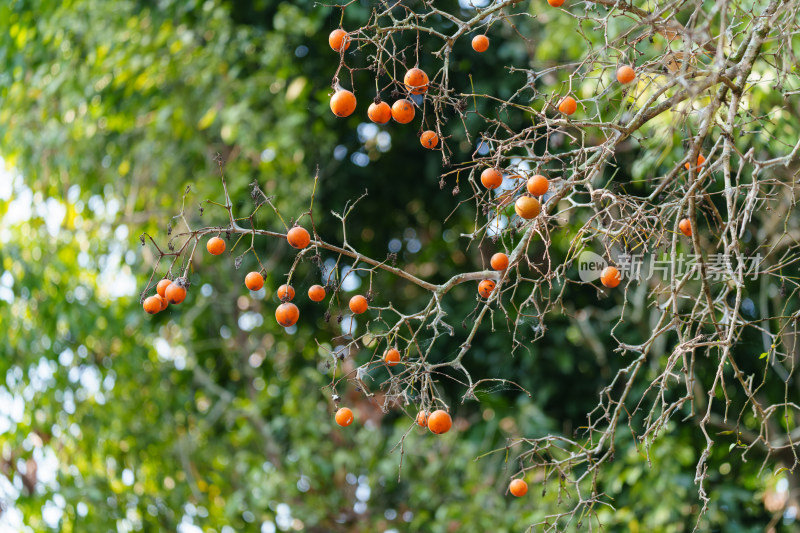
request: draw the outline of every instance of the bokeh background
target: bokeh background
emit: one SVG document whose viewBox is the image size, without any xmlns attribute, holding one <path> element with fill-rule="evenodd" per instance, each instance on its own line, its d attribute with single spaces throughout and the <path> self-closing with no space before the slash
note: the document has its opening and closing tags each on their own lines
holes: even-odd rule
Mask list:
<svg viewBox="0 0 800 533">
<path fill-rule="evenodd" d="M 396 252 L 399 266 L 437 283 L 457 273 L 481 268 L 503 241 L 468 247 L 459 234 L 470 230 L 476 213 L 468 204 L 458 209 L 453 180 L 440 189 L 441 155 L 420 149 L 418 124 L 377 126 L 366 121 L 366 106 L 374 95 L 374 73 L 356 71 L 357 113 L 337 120 L 328 109 L 331 79 L 340 58 L 327 45 L 327 34 L 340 24 L 340 11 L 308 0 L 11 1 L 0 7 L 0 376 L 0 531 L 48 532 L 163 531 L 194 532 L 356 531 L 513 532 L 574 505 L 574 495 L 529 477 L 530 495 L 516 500 L 504 494 L 521 448 L 502 450 L 509 438 L 574 433 L 596 402 L 598 391 L 622 364 L 608 339 L 623 298 L 600 298 L 591 286 L 570 288 L 562 314 L 551 316 L 544 338 L 511 355 L 508 331 L 484 326 L 467 358 L 472 376 L 514 379 L 532 395 L 505 386 L 483 391 L 476 401 L 460 402 L 461 385 L 442 383 L 453 407 L 455 430 L 440 438 L 412 427 L 413 407 L 385 412 L 350 386 L 342 398 L 355 411 L 356 423 L 345 430 L 333 424 L 328 355 L 344 326 L 324 318 L 321 309 L 298 297 L 302 320 L 286 331 L 274 322 L 275 293 L 295 255 L 284 242 L 265 239 L 256 244 L 270 271 L 264 290 L 251 297 L 241 281 L 256 262 L 249 256 L 238 271 L 231 255 L 195 258 L 187 302 L 150 318 L 138 303 L 154 263 L 153 249 L 139 242 L 144 231 L 163 244 L 188 185 L 187 212 L 193 224 L 225 224 L 225 212 L 201 202 L 223 200 L 215 156 L 221 155 L 237 213 L 253 210 L 249 184 L 256 180 L 286 216 L 295 218 L 307 208 L 317 166 L 320 176 L 315 201 L 319 233 L 331 243 L 341 239 L 341 226 L 331 213 L 368 190 L 348 221 L 348 239 L 359 251 L 379 259 Z M 608 531 L 692 531 L 699 507 L 693 468 L 705 441 L 694 423 L 675 418 L 646 455 L 621 431 L 614 462 L 599 481 L 613 508 L 597 509 Z M 787 475 L 755 452 L 743 463 L 732 436 L 722 436 L 709 462 L 710 507 L 698 529 L 729 532 L 797 530 L 793 512 L 772 520 L 787 496 Z M 492 52 L 478 56 L 466 45 L 453 56 L 452 84 L 508 98 L 521 80 L 503 66 L 549 65 L 582 57 L 586 46 L 556 14 L 532 2 L 529 10 L 540 18 L 518 21 L 534 50 L 507 24 L 491 28 Z M 680 138 L 660 136 L 632 144 L 619 154 L 616 180 L 633 188 L 683 155 Z M 397 278 L 376 276 L 376 298 L 410 310 L 426 301 L 426 293 Z M 457 325 L 475 306 L 475 286 L 468 284 L 451 291 L 445 305 Z M 459 119 L 447 124 L 454 161 L 464 161 L 481 146 L 466 140 Z M 308 261 L 300 266 L 293 282 L 300 295 L 321 279 L 320 269 Z M 365 24 L 374 2 L 353 2 L 342 19 L 345 29 Z M 640 313 L 615 331 L 635 336 L 649 332 L 648 312 L 643 304 Z M 263 208 L 255 221 L 264 229 L 282 229 L 274 215 Z M 550 250 L 555 260 L 565 257 L 570 238 L 566 230 Z M 368 280 L 351 277 L 344 294 L 363 291 Z M 437 1 L 444 8 L 470 12 L 469 2 Z M 364 68 L 369 62 L 352 47 L 347 62 Z M 766 106 L 783 102 L 765 88 L 758 96 Z M 452 355 L 463 339 L 456 334 L 441 356 Z M 421 67 L 436 70 L 434 59 L 423 53 Z M 522 338 L 532 339 L 540 325 L 530 323 Z M 504 119 L 517 126 L 527 119 L 510 113 Z M 372 374 L 375 386 L 387 376 L 385 368 Z"/>
</svg>

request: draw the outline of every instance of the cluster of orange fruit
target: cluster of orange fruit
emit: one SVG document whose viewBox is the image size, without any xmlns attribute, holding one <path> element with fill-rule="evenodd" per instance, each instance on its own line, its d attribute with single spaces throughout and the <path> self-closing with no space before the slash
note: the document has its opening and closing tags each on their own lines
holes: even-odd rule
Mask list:
<svg viewBox="0 0 800 533">
<path fill-rule="evenodd" d="M 431 413 L 424 411 L 419 412 L 416 417 L 416 424 L 421 427 L 427 427 L 433 434 L 443 434 L 448 432 L 452 426 L 452 418 L 445 410 L 436 410 Z M 335 415 L 335 420 L 337 424 L 343 427 L 349 426 L 354 420 L 354 416 L 352 410 L 346 406 L 338 409 Z"/>
</svg>

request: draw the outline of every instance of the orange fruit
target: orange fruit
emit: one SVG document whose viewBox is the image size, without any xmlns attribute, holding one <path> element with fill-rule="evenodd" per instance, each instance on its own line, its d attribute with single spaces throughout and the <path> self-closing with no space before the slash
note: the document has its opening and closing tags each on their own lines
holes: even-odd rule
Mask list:
<svg viewBox="0 0 800 533">
<path fill-rule="evenodd" d="M 417 425 L 423 427 L 427 427 L 428 423 L 428 415 L 426 411 L 421 411 L 417 414 L 416 419 L 416 421 Z"/>
<path fill-rule="evenodd" d="M 415 67 L 406 72 L 404 79 L 404 83 L 407 89 L 413 94 L 418 95 L 426 93 L 428 89 L 429 78 L 423 70 Z"/>
<path fill-rule="evenodd" d="M 384 360 L 388 366 L 395 366 L 400 363 L 401 357 L 399 351 L 395 348 L 390 348 L 385 352 L 384 356 Z"/>
<path fill-rule="evenodd" d="M 373 102 L 368 109 L 368 118 L 373 122 L 379 124 L 387 124 L 392 117 L 391 108 L 386 102 L 381 101 L 377 103 Z"/>
<path fill-rule="evenodd" d="M 349 426 L 353 422 L 354 418 L 353 413 L 348 407 L 343 407 L 338 409 L 335 415 L 335 420 L 337 424 L 343 427 Z"/>
<path fill-rule="evenodd" d="M 295 324 L 299 318 L 299 311 L 296 305 L 290 302 L 286 302 L 279 305 L 276 310 L 275 315 L 277 322 L 284 327 L 289 327 Z"/>
<path fill-rule="evenodd" d="M 622 65 L 617 69 L 616 76 L 618 81 L 622 84 L 627 84 L 632 82 L 636 78 L 635 72 L 633 68 L 627 65 Z"/>
<path fill-rule="evenodd" d="M 443 434 L 449 431 L 452 426 L 452 420 L 449 414 L 442 410 L 436 410 L 428 416 L 427 421 L 429 430 L 436 434 Z"/>
<path fill-rule="evenodd" d="M 553 7 L 559 7 L 564 4 L 564 0 L 548 0 L 549 5 Z"/>
<path fill-rule="evenodd" d="M 143 305 L 144 310 L 149 314 L 155 314 L 162 310 L 161 296 L 154 295 L 149 297 L 144 300 Z"/>
<path fill-rule="evenodd" d="M 186 295 L 186 289 L 181 285 L 176 282 L 172 282 L 165 290 L 165 296 L 170 304 L 179 304 L 185 299 Z"/>
<path fill-rule="evenodd" d="M 225 250 L 226 246 L 224 240 L 218 237 L 212 237 L 207 243 L 207 251 L 213 255 L 218 255 L 222 254 Z"/>
<path fill-rule="evenodd" d="M 472 40 L 472 47 L 475 51 L 480 53 L 484 52 L 488 49 L 489 45 L 489 39 L 484 35 L 476 35 Z"/>
<path fill-rule="evenodd" d="M 415 110 L 412 102 L 406 99 L 400 99 L 393 104 L 391 110 L 394 120 L 402 124 L 406 124 L 412 121 L 415 115 Z"/>
<path fill-rule="evenodd" d="M 615 288 L 620 284 L 621 280 L 621 276 L 619 270 L 615 267 L 611 266 L 607 266 L 601 273 L 601 283 L 606 287 L 611 288 Z"/>
<path fill-rule="evenodd" d="M 365 312 L 368 308 L 368 304 L 367 300 L 364 296 L 360 295 L 355 295 L 350 299 L 349 303 L 349 307 L 351 311 L 355 314 L 361 314 Z"/>
<path fill-rule="evenodd" d="M 698 168 L 702 166 L 705 163 L 706 159 L 702 153 L 701 153 L 699 154 L 698 155 L 697 162 L 697 166 Z M 687 163 L 686 162 L 684 166 L 688 171 L 690 168 L 690 163 L 688 162 Z"/>
<path fill-rule="evenodd" d="M 259 272 L 251 272 L 247 274 L 245 280 L 245 284 L 248 289 L 252 291 L 258 291 L 263 287 L 264 283 L 264 279 Z"/>
<path fill-rule="evenodd" d="M 335 92 L 330 101 L 330 108 L 335 115 L 339 117 L 346 117 L 352 114 L 356 107 L 356 97 L 350 90 L 340 89 Z"/>
<path fill-rule="evenodd" d="M 491 267 L 496 270 L 504 270 L 508 267 L 509 261 L 508 256 L 504 253 L 498 252 L 500 253 L 496 253 L 491 257 L 490 262 Z"/>
<path fill-rule="evenodd" d="M 287 231 L 287 241 L 293 248 L 302 249 L 309 245 L 310 241 L 310 236 L 307 230 L 300 226 L 296 226 Z"/>
<path fill-rule="evenodd" d="M 509 487 L 510 493 L 516 497 L 522 497 L 527 493 L 528 489 L 528 485 L 524 480 L 520 479 L 515 479 L 510 482 Z"/>
<path fill-rule="evenodd" d="M 172 281 L 168 279 L 163 279 L 158 282 L 156 289 L 157 293 L 164 298 L 166 289 L 172 282 Z"/>
<path fill-rule="evenodd" d="M 329 35 L 329 46 L 335 51 L 339 52 L 343 51 L 342 47 L 344 44 L 344 50 L 347 50 L 350 46 L 351 42 L 347 34 L 343 29 L 334 29 Z"/>
<path fill-rule="evenodd" d="M 481 174 L 481 183 L 488 189 L 496 189 L 501 185 L 503 180 L 503 176 L 501 172 L 496 169 L 492 168 L 486 168 Z"/>
<path fill-rule="evenodd" d="M 167 297 L 162 296 L 158 295 L 160 296 L 156 296 L 159 298 L 161 305 L 161 311 L 165 310 L 168 307 L 169 303 L 166 298 Z"/>
<path fill-rule="evenodd" d="M 524 219 L 531 219 L 537 217 L 541 210 L 540 202 L 534 198 L 527 196 L 522 196 L 515 201 L 515 211 L 517 215 Z"/>
<path fill-rule="evenodd" d="M 541 196 L 547 193 L 549 189 L 549 181 L 543 176 L 537 174 L 528 179 L 527 184 L 527 189 L 530 194 L 534 196 Z"/>
<path fill-rule="evenodd" d="M 688 237 L 692 236 L 692 230 L 691 221 L 687 218 L 683 218 L 679 223 L 679 229 L 684 235 Z"/>
<path fill-rule="evenodd" d="M 577 109 L 577 104 L 574 98 L 567 96 L 560 102 L 558 108 L 560 112 L 566 115 L 572 115 Z"/>
<path fill-rule="evenodd" d="M 308 298 L 315 302 L 320 302 L 325 298 L 326 294 L 324 287 L 317 285 L 312 285 L 308 291 Z"/>
<path fill-rule="evenodd" d="M 292 286 L 284 284 L 278 288 L 277 293 L 278 298 L 283 302 L 287 301 L 291 301 L 295 295 L 295 291 Z"/>
<path fill-rule="evenodd" d="M 420 141 L 423 147 L 430 149 L 434 149 L 438 144 L 439 139 L 437 134 L 434 131 L 428 130 L 423 132 L 420 138 Z"/>
<path fill-rule="evenodd" d="M 496 286 L 496 283 L 492 280 L 482 280 L 479 284 L 478 291 L 480 295 L 484 298 L 489 298 L 489 297 Z"/>
</svg>

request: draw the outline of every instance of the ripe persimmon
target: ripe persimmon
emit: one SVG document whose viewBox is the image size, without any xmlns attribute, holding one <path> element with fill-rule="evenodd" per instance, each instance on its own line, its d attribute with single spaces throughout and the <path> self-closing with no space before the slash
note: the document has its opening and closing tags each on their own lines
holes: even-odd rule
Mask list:
<svg viewBox="0 0 800 533">
<path fill-rule="evenodd" d="M 412 121 L 415 115 L 415 110 L 412 102 L 406 99 L 400 99 L 393 103 L 391 110 L 394 120 L 402 124 L 406 124 Z"/>
<path fill-rule="evenodd" d="M 616 76 L 618 81 L 622 84 L 627 84 L 632 82 L 636 78 L 635 72 L 633 68 L 627 65 L 622 65 L 617 69 Z"/>
<path fill-rule="evenodd" d="M 302 249 L 309 245 L 310 241 L 310 236 L 307 230 L 300 226 L 296 226 L 287 231 L 287 242 L 293 247 L 297 249 Z"/>
<path fill-rule="evenodd" d="M 390 348 L 385 352 L 384 356 L 384 360 L 388 366 L 395 366 L 400 363 L 401 357 L 399 351 L 395 348 Z"/>
<path fill-rule="evenodd" d="M 157 297 L 159 298 L 161 305 L 160 311 L 164 310 L 168 307 L 169 303 L 166 298 L 166 297 L 158 295 Z"/>
<path fill-rule="evenodd" d="M 331 98 L 330 103 L 330 108 L 335 115 L 339 117 L 346 117 L 352 114 L 356 107 L 356 97 L 351 91 L 343 89 L 338 89 Z"/>
<path fill-rule="evenodd" d="M 600 279 L 602 284 L 606 287 L 611 288 L 615 288 L 620 284 L 621 280 L 621 275 L 619 271 L 616 267 L 610 266 L 606 266 L 601 273 Z"/>
<path fill-rule="evenodd" d="M 159 281 L 156 288 L 157 293 L 164 298 L 166 289 L 172 282 L 171 280 L 165 278 Z"/>
<path fill-rule="evenodd" d="M 312 285 L 308 290 L 308 298 L 315 302 L 320 302 L 325 298 L 326 294 L 324 287 L 317 285 Z"/>
<path fill-rule="evenodd" d="M 347 34 L 343 29 L 339 28 L 332 31 L 329 35 L 329 46 L 335 51 L 340 52 L 342 51 L 342 47 L 344 44 L 344 50 L 347 50 L 350 46 L 351 42 Z"/>
<path fill-rule="evenodd" d="M 351 311 L 355 314 L 361 314 L 365 312 L 368 308 L 368 304 L 367 300 L 364 296 L 360 295 L 355 295 L 350 299 L 349 303 L 349 307 Z"/>
<path fill-rule="evenodd" d="M 295 295 L 295 291 L 293 287 L 289 285 L 283 284 L 278 288 L 277 293 L 278 298 L 283 302 L 293 300 Z"/>
<path fill-rule="evenodd" d="M 539 201 L 529 196 L 522 196 L 515 201 L 515 211 L 517 215 L 524 219 L 531 219 L 536 217 L 540 213 L 541 207 Z"/>
<path fill-rule="evenodd" d="M 207 251 L 213 255 L 219 255 L 224 252 L 226 247 L 225 242 L 222 238 L 218 237 L 214 237 L 209 239 L 207 243 Z"/>
<path fill-rule="evenodd" d="M 481 174 L 481 184 L 488 189 L 495 189 L 499 187 L 502 183 L 503 179 L 503 174 L 496 169 L 492 168 L 486 168 Z"/>
<path fill-rule="evenodd" d="M 289 327 L 295 324 L 299 318 L 299 310 L 295 304 L 289 302 L 285 302 L 276 307 L 275 315 L 277 322 L 284 327 Z"/>
<path fill-rule="evenodd" d="M 343 407 L 338 409 L 335 415 L 335 420 L 337 424 L 343 427 L 349 426 L 353 422 L 354 418 L 353 413 L 348 407 Z"/>
<path fill-rule="evenodd" d="M 482 280 L 479 284 L 478 291 L 480 295 L 484 298 L 489 298 L 496 285 L 495 281 L 486 279 L 487 280 Z"/>
<path fill-rule="evenodd" d="M 449 414 L 443 410 L 436 410 L 428 416 L 427 421 L 428 427 L 434 434 L 443 434 L 449 431 L 452 426 L 452 420 Z"/>
<path fill-rule="evenodd" d="M 505 253 L 499 252 L 491 256 L 490 263 L 491 267 L 495 270 L 504 270 L 508 267 L 509 261 L 508 257 Z"/>
<path fill-rule="evenodd" d="M 379 124 L 387 124 L 392 117 L 391 108 L 386 102 L 381 101 L 377 103 L 373 102 L 368 109 L 368 118 L 373 122 Z"/>
<path fill-rule="evenodd" d="M 416 67 L 415 67 L 406 72 L 404 79 L 404 83 L 407 89 L 413 94 L 418 95 L 426 93 L 428 89 L 429 78 L 424 71 Z"/>
<path fill-rule="evenodd" d="M 421 411 L 417 414 L 416 418 L 416 422 L 418 426 L 423 427 L 427 427 L 428 423 L 428 413 L 425 411 Z"/>
<path fill-rule="evenodd" d="M 553 7 L 559 7 L 563 4 L 565 0 L 548 0 L 549 5 Z"/>
<path fill-rule="evenodd" d="M 541 196 L 547 193 L 549 189 L 549 183 L 548 179 L 541 175 L 537 174 L 528 179 L 527 184 L 527 189 L 530 194 L 534 196 Z"/>
<path fill-rule="evenodd" d="M 186 295 L 186 289 L 180 284 L 176 281 L 174 281 L 165 289 L 165 296 L 169 303 L 174 305 L 179 304 L 185 299 Z"/>
<path fill-rule="evenodd" d="M 437 134 L 434 131 L 428 130 L 422 133 L 420 137 L 420 141 L 423 147 L 430 149 L 434 149 L 438 144 L 439 139 Z"/>
<path fill-rule="evenodd" d="M 159 296 L 155 295 L 149 297 L 144 300 L 143 305 L 144 310 L 149 314 L 155 314 L 161 311 L 162 305 L 161 301 Z"/>
<path fill-rule="evenodd" d="M 259 272 L 254 272 L 247 273 L 245 280 L 245 284 L 248 289 L 252 291 L 257 291 L 261 289 L 264 284 L 264 280 L 262 276 Z"/>
<path fill-rule="evenodd" d="M 577 109 L 577 102 L 570 95 L 560 101 L 558 108 L 560 112 L 566 115 L 572 115 Z"/>
<path fill-rule="evenodd" d="M 489 39 L 484 35 L 476 35 L 472 40 L 472 47 L 475 51 L 480 53 L 484 52 L 488 49 L 489 45 Z"/>
<path fill-rule="evenodd" d="M 518 497 L 522 497 L 527 493 L 528 489 L 528 485 L 524 480 L 520 479 L 515 479 L 510 482 L 509 487 L 509 491 L 513 496 Z"/>
<path fill-rule="evenodd" d="M 697 166 L 698 168 L 702 166 L 705 163 L 706 159 L 702 153 L 701 153 L 699 154 L 698 155 L 697 162 Z M 688 162 L 687 163 L 686 162 L 684 166 L 688 171 L 690 168 L 690 163 Z"/>
<path fill-rule="evenodd" d="M 692 230 L 691 221 L 687 218 L 683 218 L 679 223 L 679 229 L 684 235 L 688 237 L 692 236 Z"/>
</svg>

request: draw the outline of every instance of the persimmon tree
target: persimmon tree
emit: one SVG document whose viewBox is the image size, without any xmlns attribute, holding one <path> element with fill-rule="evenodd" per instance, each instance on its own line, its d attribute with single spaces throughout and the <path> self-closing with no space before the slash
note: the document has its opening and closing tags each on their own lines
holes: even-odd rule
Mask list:
<svg viewBox="0 0 800 533">
<path fill-rule="evenodd" d="M 468 14 L 430 2 L 379 2 L 360 26 L 335 29 L 329 43 L 339 59 L 331 84 L 331 111 L 340 118 L 357 112 L 381 125 L 388 121 L 381 102 L 391 104 L 393 135 L 422 136 L 422 145 L 440 153 L 440 188 L 449 190 L 453 210 L 473 212 L 471 227 L 458 227 L 458 246 L 507 254 L 507 266 L 465 271 L 437 284 L 421 278 L 391 257 L 368 257 L 347 237 L 368 192 L 341 206 L 320 206 L 312 194 L 306 211 L 289 215 L 254 181 L 251 210 L 235 210 L 223 175 L 220 180 L 221 199 L 207 202 L 224 216 L 212 226 L 190 222 L 182 209 L 166 247 L 147 235 L 159 258 L 143 299 L 163 275 L 183 284 L 204 238 L 223 235 L 231 241 L 235 267 L 252 254 L 263 274 L 270 270 L 259 258 L 260 239 L 282 239 L 295 224 L 307 228 L 311 236 L 284 274 L 289 286 L 308 262 L 320 269 L 328 296 L 317 312 L 329 320 L 363 313 L 341 294 L 349 276 L 367 279 L 365 318 L 351 318 L 329 351 L 331 381 L 325 392 L 338 407 L 344 389 L 353 388 L 369 398 L 380 388 L 383 410 L 405 410 L 410 430 L 427 413 L 478 398 L 476 393 L 500 387 L 528 392 L 509 375 L 473 378 L 469 352 L 480 332 L 504 337 L 507 357 L 523 357 L 539 343 L 560 342 L 547 333 L 553 315 L 570 315 L 577 323 L 600 319 L 568 306 L 573 294 L 593 285 L 599 295 L 625 302 L 609 320 L 643 322 L 645 327 L 596 339 L 599 353 L 618 359 L 584 425 L 571 434 L 528 435 L 511 439 L 498 452 L 514 455 L 517 473 L 558 491 L 564 509 L 529 526 L 549 532 L 600 523 L 598 509 L 613 506 L 613 494 L 604 494 L 597 485 L 621 440 L 629 440 L 646 461 L 652 446 L 672 421 L 697 426 L 705 438 L 694 468 L 701 518 L 707 507 L 708 457 L 720 446 L 738 449 L 741 462 L 757 455 L 765 468 L 796 469 L 797 410 L 794 362 L 797 354 L 797 178 L 800 167 L 800 143 L 791 132 L 797 123 L 797 2 L 628 4 L 602 1 L 549 6 L 511 0 L 474 7 Z M 478 53 L 503 57 L 491 41 L 494 33 L 504 35 L 503 46 L 525 47 L 529 62 L 502 66 L 514 89 L 498 95 L 474 89 L 475 81 L 453 58 Z M 543 59 L 542 44 L 525 37 L 537 26 L 569 26 L 578 58 L 555 52 Z M 426 302 L 414 308 L 397 307 L 380 289 L 384 275 L 395 276 L 429 294 Z M 473 309 L 464 316 L 452 316 L 443 305 L 453 287 L 467 283 L 476 286 Z M 579 253 L 593 250 L 612 265 L 596 283 L 576 276 Z M 376 384 L 372 373 L 388 364 L 383 354 L 398 350 L 400 367 Z M 662 277 L 629 268 L 643 258 L 661 263 Z M 333 209 L 339 235 L 317 223 L 321 210 Z M 346 371 L 340 361 L 365 350 L 371 357 Z M 626 161 L 621 152 L 641 150 L 643 161 Z M 459 339 L 458 350 L 441 349 L 447 338 Z M 465 143 L 476 147 L 466 158 L 458 157 Z M 266 212 L 271 222 L 257 225 L 255 215 Z M 767 86 L 776 96 L 764 97 L 755 90 Z M 345 14 L 351 3 L 328 7 Z"/>
</svg>

